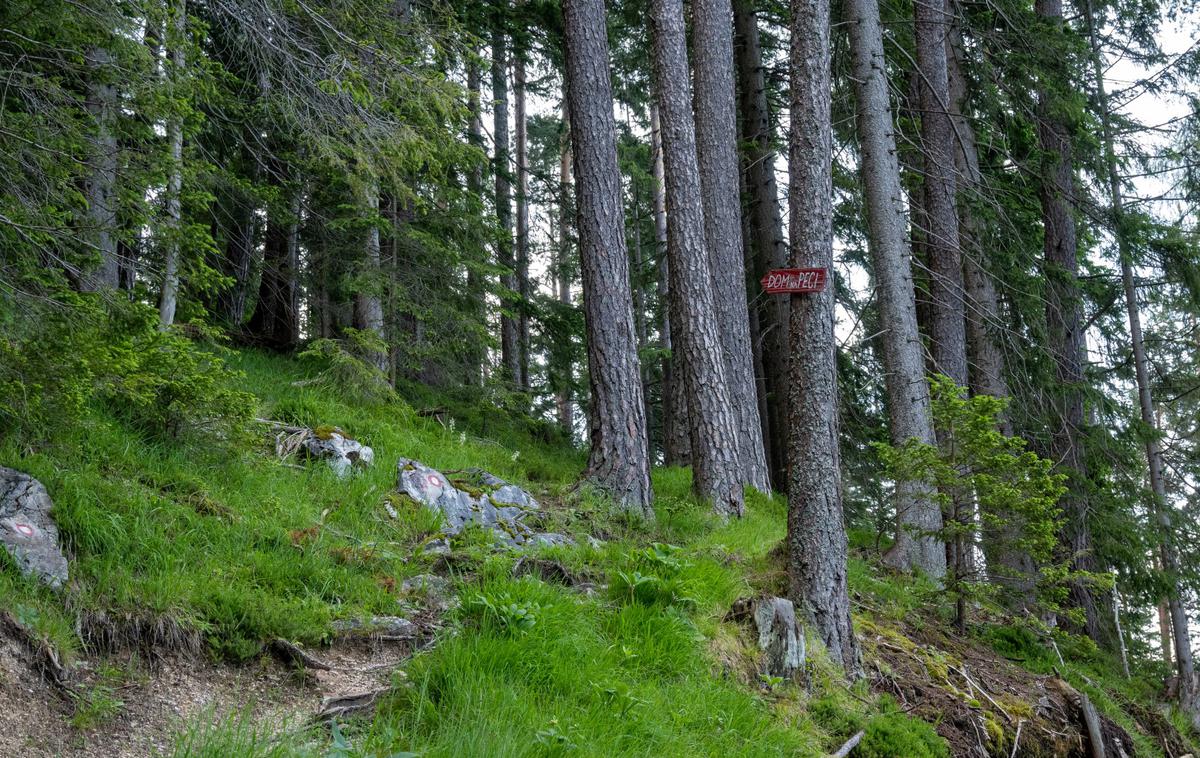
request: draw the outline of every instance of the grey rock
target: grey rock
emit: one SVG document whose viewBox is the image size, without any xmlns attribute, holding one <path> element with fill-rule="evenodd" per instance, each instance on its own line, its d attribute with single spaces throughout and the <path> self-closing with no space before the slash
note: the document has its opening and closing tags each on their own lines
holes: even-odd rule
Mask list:
<svg viewBox="0 0 1200 758">
<path fill-rule="evenodd" d="M 450 588 L 450 583 L 448 579 L 434 574 L 422 574 L 403 580 L 401 587 L 401 591 L 406 594 L 423 595 L 444 595 L 448 593 Z"/>
<path fill-rule="evenodd" d="M 549 546 L 566 545 L 570 546 L 576 544 L 574 540 L 570 537 L 561 533 L 545 532 L 530 535 L 525 544 L 528 546 Z"/>
<path fill-rule="evenodd" d="M 407 619 L 397 616 L 373 616 L 365 619 L 346 619 L 334 621 L 332 626 L 334 631 L 342 635 L 372 637 L 387 640 L 407 640 L 416 639 L 420 633 L 420 628 L 415 624 Z"/>
<path fill-rule="evenodd" d="M 421 546 L 421 552 L 427 555 L 436 556 L 449 555 L 451 552 L 451 547 L 448 540 L 444 538 L 439 538 L 428 541 Z"/>
<path fill-rule="evenodd" d="M 374 462 L 374 453 L 372 448 L 346 436 L 341 430 L 337 429 L 322 437 L 310 432 L 303 442 L 305 451 L 310 458 L 326 459 L 339 477 L 346 477 L 355 466 L 368 467 Z"/>
<path fill-rule="evenodd" d="M 804 666 L 806 655 L 805 642 L 796 619 L 793 603 L 786 598 L 769 597 L 756 600 L 753 609 L 753 620 L 758 633 L 758 644 L 764 655 L 762 672 L 768 675 L 789 678 Z"/>
<path fill-rule="evenodd" d="M 536 500 L 526 491 L 486 472 L 472 472 L 482 484 L 485 491 L 473 494 L 458 488 L 441 472 L 412 459 L 402 458 L 398 460 L 398 490 L 441 515 L 444 534 L 452 536 L 458 534 L 468 525 L 477 525 L 490 530 L 501 543 L 509 545 L 524 545 L 534 533 L 524 522 L 527 515 L 539 508 Z"/>
<path fill-rule="evenodd" d="M 600 549 L 606 545 L 605 541 L 595 537 L 592 535 L 586 535 L 585 540 L 590 547 L 594 549 Z"/>
<path fill-rule="evenodd" d="M 61 550 L 58 531 L 51 514 L 52 502 L 45 488 L 38 480 L 16 470 L 0 467 L 0 543 L 11 556 L 22 572 L 53 588 L 61 588 L 68 578 L 68 563 Z"/>
</svg>

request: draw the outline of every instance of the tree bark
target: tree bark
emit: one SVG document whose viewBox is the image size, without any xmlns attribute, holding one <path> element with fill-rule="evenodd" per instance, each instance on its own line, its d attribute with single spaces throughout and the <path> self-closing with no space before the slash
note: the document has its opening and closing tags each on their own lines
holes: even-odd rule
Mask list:
<svg viewBox="0 0 1200 758">
<path fill-rule="evenodd" d="M 1087 500 L 1083 492 L 1088 476 L 1080 439 L 1084 426 L 1084 404 L 1083 397 L 1085 348 L 1080 287 L 1077 280 L 1078 252 L 1072 202 L 1075 196 L 1071 137 L 1056 99 L 1055 88 L 1068 85 L 1068 71 L 1060 64 L 1045 76 L 1058 79 L 1039 83 L 1037 132 L 1043 160 L 1040 194 L 1044 226 L 1044 254 L 1047 281 L 1046 314 L 1049 352 L 1056 365 L 1056 377 L 1059 391 L 1055 393 L 1050 456 L 1070 478 L 1069 489 L 1061 502 L 1066 522 L 1059 540 L 1074 570 L 1093 572 L 1100 570 L 1093 553 Z M 1071 602 L 1085 612 L 1085 631 L 1093 640 L 1110 649 L 1115 646 L 1110 613 L 1104 610 L 1086 581 L 1072 581 Z M 1035 0 L 1035 13 L 1049 28 L 1060 29 L 1063 25 L 1061 0 Z"/>
<path fill-rule="evenodd" d="M 481 100 L 482 80 L 479 63 L 473 57 L 467 64 L 467 89 L 469 118 L 468 133 L 468 142 L 486 153 L 484 144 Z M 469 265 L 467 272 L 467 287 L 473 298 L 474 305 L 472 313 L 480 334 L 484 334 L 487 321 L 486 299 L 482 295 L 485 283 L 484 278 L 476 265 Z M 466 371 L 468 383 L 478 385 L 482 383 L 484 371 L 484 356 L 479 348 L 474 346 L 467 357 Z M 483 201 L 483 163 L 476 163 L 472 167 L 468 177 L 468 189 L 471 195 Z"/>
<path fill-rule="evenodd" d="M 513 295 L 517 290 L 513 249 L 513 232 L 510 157 L 510 136 L 508 106 L 507 68 L 508 64 L 507 40 L 504 28 L 508 5 L 507 0 L 494 0 L 494 13 L 492 35 L 492 64 L 491 77 L 493 104 L 494 180 L 496 213 L 499 236 L 497 242 L 497 262 L 504 272 L 501 276 L 501 285 L 504 292 L 501 297 L 501 361 L 506 380 L 519 387 L 520 377 L 519 326 L 514 314 L 516 309 Z"/>
<path fill-rule="evenodd" d="M 662 374 L 662 428 L 664 464 L 670 466 L 690 465 L 690 446 L 686 388 L 683 378 L 681 341 L 673 339 L 673 331 L 677 331 L 682 315 L 679 311 L 680 301 L 674 296 L 670 286 L 665 173 L 663 158 L 661 124 L 657 105 L 653 101 L 650 106 L 651 120 L 651 141 L 653 154 L 655 226 L 658 261 L 658 291 L 661 310 L 661 347 L 668 353 L 663 357 Z"/>
<path fill-rule="evenodd" d="M 114 62 L 110 51 L 102 46 L 90 49 L 85 58 L 89 73 L 85 106 L 94 123 L 92 152 L 88 176 L 84 188 L 87 209 L 85 238 L 90 252 L 98 262 L 81 272 L 80 281 L 84 291 L 114 290 L 119 286 L 120 272 L 116 238 L 117 210 L 118 141 L 115 131 L 119 108 L 117 87 L 109 80 L 113 75 Z"/>
<path fill-rule="evenodd" d="M 737 0 L 734 4 L 735 29 L 739 42 L 737 46 L 742 138 L 750 233 L 751 281 L 757 281 L 770 269 L 787 266 L 788 251 L 784 236 L 775 168 L 775 158 L 758 26 L 751 0 Z M 789 339 L 788 332 L 789 307 L 787 298 L 763 298 L 757 308 L 767 410 L 762 423 L 767 430 L 771 480 L 778 487 L 786 486 L 788 366 Z"/>
<path fill-rule="evenodd" d="M 737 432 L 742 481 L 764 493 L 771 491 L 757 400 L 750 339 L 741 224 L 733 52 L 733 20 L 730 0 L 710 0 L 692 5 L 692 24 L 695 86 L 694 103 L 697 149 L 706 238 L 714 287 L 715 316 L 719 324 L 726 365 L 726 376 Z"/>
<path fill-rule="evenodd" d="M 679 330 L 673 330 L 672 339 L 681 343 L 688 400 L 694 489 L 699 496 L 710 501 L 719 514 L 741 516 L 744 510 L 743 481 L 737 421 L 728 386 L 717 317 L 710 260 L 706 248 L 695 134 L 688 85 L 688 66 L 682 0 L 652 0 L 653 53 L 657 100 L 661 122 L 668 214 L 668 250 L 672 291 L 679 305 Z"/>
<path fill-rule="evenodd" d="M 299 304 L 299 223 L 303 193 L 300 187 L 292 187 L 287 209 L 273 208 L 268 217 L 264 245 L 263 267 L 256 306 L 247 329 L 262 343 L 276 350 L 286 351 L 294 349 L 300 341 Z"/>
<path fill-rule="evenodd" d="M 992 275 L 987 269 L 987 230 L 972 209 L 972 200 L 981 194 L 983 185 L 974 130 L 968 117 L 968 85 L 963 71 L 964 51 L 961 28 L 953 20 L 947 42 L 947 71 L 952 123 L 955 133 L 955 159 L 958 175 L 958 208 L 964 284 L 967 306 L 965 310 L 969 388 L 974 395 L 988 395 L 1002 399 L 1009 399 L 1004 356 L 997 330 L 1000 320 L 1000 309 Z M 983 526 L 982 545 L 991 582 L 1005 588 L 1010 595 L 1009 607 L 1032 609 L 1035 601 L 1036 566 L 1028 552 L 1018 547 L 1021 524 L 1009 523 L 999 527 Z M 1006 414 L 999 419 L 999 431 L 1006 436 L 1014 435 L 1011 423 Z M 947 0 L 947 16 L 955 18 L 953 0 Z"/>
<path fill-rule="evenodd" d="M 861 168 L 868 218 L 868 238 L 878 295 L 881 321 L 888 329 L 882 336 L 883 356 L 892 442 L 898 445 L 912 439 L 924 444 L 934 444 L 930 398 L 916 316 L 915 294 L 911 266 L 905 242 L 905 222 L 891 111 L 889 102 L 878 5 L 876 0 L 847 0 L 846 13 L 850 28 L 850 43 L 857 104 L 857 126 L 861 147 Z M 933 534 L 942 528 L 942 515 L 927 481 L 896 481 L 896 507 L 898 522 L 896 541 L 886 557 L 890 564 L 901 569 L 919 569 L 936 578 L 944 577 L 946 567 L 943 542 Z"/>
<path fill-rule="evenodd" d="M 183 128 L 182 115 L 176 112 L 168 119 L 167 132 L 170 160 L 166 190 L 166 239 L 164 269 L 159 305 L 159 328 L 166 329 L 173 324 L 178 299 L 180 257 L 182 228 L 181 221 L 183 157 Z M 164 35 L 171 63 L 168 79 L 177 89 L 184 75 L 187 7 L 186 0 L 177 0 L 168 4 L 170 15 L 167 27 L 168 33 Z M 182 93 L 174 91 L 177 99 Z"/>
<path fill-rule="evenodd" d="M 576 199 L 591 396 L 589 419 L 591 446 L 586 477 L 631 510 L 653 517 L 645 418 L 635 340 L 627 253 L 624 238 L 624 217 L 612 103 L 607 30 L 603 0 L 566 0 L 563 5 L 568 97 L 577 187 Z"/>
<path fill-rule="evenodd" d="M 571 205 L 572 185 L 571 165 L 572 159 L 571 142 L 570 110 L 566 92 L 564 87 L 563 104 L 563 130 L 560 154 L 559 215 L 558 257 L 555 274 L 557 281 L 557 296 L 560 304 L 571 305 L 571 293 L 568 260 L 570 252 Z M 572 375 L 567 377 L 563 387 L 558 391 L 556 399 L 558 421 L 562 429 L 569 435 L 573 434 L 574 426 L 574 413 L 570 382 L 573 378 L 573 370 Z"/>
<path fill-rule="evenodd" d="M 526 101 L 526 69 L 523 50 L 519 48 L 514 51 L 514 111 L 517 184 L 516 199 L 516 288 L 518 293 L 517 338 L 518 387 L 527 393 L 530 389 L 529 368 L 530 331 L 529 308 L 530 289 L 529 274 L 529 257 L 530 253 L 528 192 L 529 182 Z"/>
<path fill-rule="evenodd" d="M 381 292 L 384 286 L 381 259 L 379 220 L 380 195 L 378 181 L 373 178 L 365 180 L 363 207 L 369 218 L 369 225 L 365 231 L 364 244 L 364 264 L 360 282 L 354 297 L 354 318 L 356 328 L 374 334 L 381 343 L 386 343 Z M 385 374 L 389 368 L 388 349 L 372 349 L 363 358 Z"/>
<path fill-rule="evenodd" d="M 963 278 L 955 191 L 955 134 L 950 115 L 946 46 L 950 17 L 942 1 L 914 3 L 914 20 L 924 176 L 922 182 L 930 281 L 931 317 L 930 330 L 932 354 L 936 370 L 963 386 L 968 383 L 967 369 Z"/>
<path fill-rule="evenodd" d="M 838 428 L 838 391 L 835 331 L 835 289 L 831 281 L 821 293 L 791 295 L 790 343 L 788 534 L 791 593 L 810 614 L 832 660 L 852 676 L 861 675 L 860 654 L 851 621 L 847 579 L 848 544 L 842 507 Z M 789 225 L 792 267 L 822 267 L 833 272 L 831 69 L 829 0 L 793 0 L 791 4 L 791 93 Z"/>
<path fill-rule="evenodd" d="M 1083 0 L 1087 23 L 1097 98 L 1100 113 L 1112 217 L 1112 229 L 1116 239 L 1129 327 L 1141 419 L 1145 428 L 1145 449 L 1151 493 L 1151 509 L 1160 527 L 1159 550 L 1163 570 L 1178 588 L 1179 559 L 1173 537 L 1175 526 L 1171 517 L 1171 507 L 1166 497 L 1160 436 L 1155 410 L 1133 270 L 1132 250 L 1126 231 L 1123 191 L 1117 159 L 1110 107 L 1104 79 L 1104 67 L 1096 32 L 1091 0 Z M 1178 695 L 1181 708 L 1188 712 L 1196 726 L 1200 730 L 1200 694 L 1197 689 L 1188 617 L 1179 589 L 1166 597 L 1176 647 L 1175 659 L 1179 685 Z"/>
</svg>

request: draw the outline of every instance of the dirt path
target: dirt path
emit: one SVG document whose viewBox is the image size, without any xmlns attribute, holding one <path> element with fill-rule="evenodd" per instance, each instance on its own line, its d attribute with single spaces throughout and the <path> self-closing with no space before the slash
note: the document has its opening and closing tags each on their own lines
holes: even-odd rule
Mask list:
<svg viewBox="0 0 1200 758">
<path fill-rule="evenodd" d="M 35 670 L 32 656 L 25 642 L 0 633 L 0 756 L 86 756 L 97 758 L 123 758 L 170 754 L 175 736 L 192 720 L 225 716 L 243 710 L 255 721 L 282 728 L 302 722 L 317 712 L 324 698 L 358 693 L 388 685 L 391 673 L 409 656 L 406 644 L 350 641 L 312 652 L 332 669 L 301 671 L 266 656 L 238 667 L 206 659 L 168 658 L 150 666 L 136 656 L 126 654 L 84 661 L 72 670 L 73 695 L 49 682 Z"/>
</svg>

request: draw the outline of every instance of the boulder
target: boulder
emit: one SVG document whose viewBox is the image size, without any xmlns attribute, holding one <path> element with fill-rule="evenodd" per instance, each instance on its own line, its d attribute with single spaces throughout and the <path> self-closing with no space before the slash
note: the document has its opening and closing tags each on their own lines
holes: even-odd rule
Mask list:
<svg viewBox="0 0 1200 758">
<path fill-rule="evenodd" d="M 523 521 L 540 506 L 530 493 L 487 472 L 476 470 L 467 473 L 481 486 L 470 491 L 456 486 L 441 472 L 412 459 L 402 458 L 398 461 L 398 488 L 400 492 L 439 514 L 443 522 L 443 532 L 449 536 L 458 534 L 469 525 L 476 525 L 490 530 L 501 543 L 512 546 L 522 546 L 536 540 L 536 544 L 563 544 L 571 538 L 551 533 L 537 534 Z"/>
<path fill-rule="evenodd" d="M 0 467 L 0 543 L 13 559 L 22 572 L 54 588 L 59 588 L 68 580 L 68 563 L 61 549 L 57 527 L 51 515 L 52 502 L 44 486 L 37 480 L 17 470 Z"/>
<path fill-rule="evenodd" d="M 331 467 L 339 477 L 347 476 L 355 466 L 366 467 L 371 465 L 375 459 L 373 449 L 349 437 L 339 428 L 321 428 L 310 432 L 303 439 L 303 447 L 308 457 L 327 460 Z"/>
</svg>

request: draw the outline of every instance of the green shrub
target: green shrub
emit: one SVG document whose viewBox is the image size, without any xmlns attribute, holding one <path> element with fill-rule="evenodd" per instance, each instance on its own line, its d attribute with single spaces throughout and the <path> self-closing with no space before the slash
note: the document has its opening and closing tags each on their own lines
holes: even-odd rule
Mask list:
<svg viewBox="0 0 1200 758">
<path fill-rule="evenodd" d="M 298 356 L 315 364 L 318 370 L 313 383 L 365 404 L 393 402 L 397 396 L 386 373 L 370 361 L 387 348 L 378 336 L 368 331 L 346 329 L 344 340 L 326 339 L 315 340 Z"/>
</svg>

